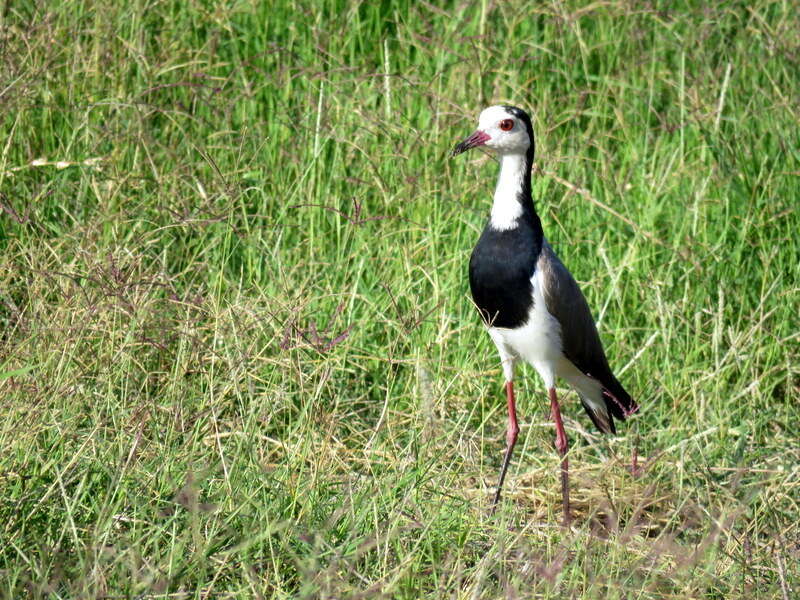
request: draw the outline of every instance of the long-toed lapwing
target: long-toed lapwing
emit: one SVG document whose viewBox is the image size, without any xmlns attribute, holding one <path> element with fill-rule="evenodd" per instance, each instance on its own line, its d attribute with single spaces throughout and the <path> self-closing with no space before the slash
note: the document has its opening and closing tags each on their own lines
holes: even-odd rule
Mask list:
<svg viewBox="0 0 800 600">
<path fill-rule="evenodd" d="M 615 433 L 614 418 L 623 420 L 638 409 L 637 405 L 615 377 L 610 368 L 588 305 L 575 280 L 546 241 L 531 195 L 531 170 L 534 157 L 534 137 L 530 118 L 523 110 L 510 106 L 492 106 L 480 113 L 478 130 L 452 150 L 453 156 L 478 146 L 486 146 L 499 156 L 500 170 L 489 220 L 471 256 L 469 267 L 469 280 L 473 299 L 501 358 L 505 378 L 508 409 L 507 446 L 493 503 L 497 504 L 519 430 L 516 413 L 513 380 L 515 364 L 520 358 L 532 365 L 543 379 L 547 389 L 556 430 L 556 446 L 561 456 L 562 497 L 565 524 L 570 522 L 567 441 L 555 389 L 556 376 L 563 378 L 577 391 L 583 406 L 596 427 L 603 433 Z"/>
</svg>

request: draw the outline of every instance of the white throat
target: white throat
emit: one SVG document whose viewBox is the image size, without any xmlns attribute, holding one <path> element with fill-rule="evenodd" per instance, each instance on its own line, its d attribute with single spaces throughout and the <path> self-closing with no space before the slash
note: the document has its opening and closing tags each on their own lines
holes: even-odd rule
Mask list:
<svg viewBox="0 0 800 600">
<path fill-rule="evenodd" d="M 517 226 L 517 220 L 522 215 L 523 207 L 519 200 L 519 196 L 522 190 L 525 173 L 525 154 L 501 154 L 500 159 L 500 171 L 494 196 L 494 200 L 491 212 L 490 223 L 493 228 L 500 231 L 512 229 Z"/>
</svg>

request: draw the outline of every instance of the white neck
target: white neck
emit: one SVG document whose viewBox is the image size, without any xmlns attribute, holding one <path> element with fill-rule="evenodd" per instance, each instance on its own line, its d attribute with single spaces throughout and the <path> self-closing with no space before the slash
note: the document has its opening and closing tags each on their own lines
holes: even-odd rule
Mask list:
<svg viewBox="0 0 800 600">
<path fill-rule="evenodd" d="M 523 208 L 518 198 L 522 188 L 525 172 L 525 154 L 504 154 L 499 157 L 501 166 L 491 212 L 491 226 L 497 230 L 508 230 L 516 227 L 517 219 L 521 216 Z"/>
</svg>

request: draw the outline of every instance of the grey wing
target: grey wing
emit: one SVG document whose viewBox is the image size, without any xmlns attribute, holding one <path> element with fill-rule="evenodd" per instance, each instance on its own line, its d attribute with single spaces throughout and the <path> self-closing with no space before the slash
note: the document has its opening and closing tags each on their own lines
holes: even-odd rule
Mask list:
<svg viewBox="0 0 800 600">
<path fill-rule="evenodd" d="M 561 326 L 562 350 L 564 354 L 582 373 L 592 376 L 605 385 L 611 373 L 590 309 L 578 285 L 568 270 L 545 241 L 536 268 L 541 273 L 542 291 L 548 311 L 554 316 Z"/>
<path fill-rule="evenodd" d="M 614 376 L 609 366 L 588 304 L 574 279 L 546 242 L 536 266 L 541 275 L 542 291 L 548 311 L 554 316 L 561 326 L 562 352 L 582 373 L 595 379 L 602 385 L 602 394 L 608 413 L 604 415 L 598 412 L 596 404 L 591 398 L 580 397 L 587 412 L 601 431 L 614 433 L 615 429 L 611 416 L 623 420 L 638 409 L 637 404 Z"/>
</svg>

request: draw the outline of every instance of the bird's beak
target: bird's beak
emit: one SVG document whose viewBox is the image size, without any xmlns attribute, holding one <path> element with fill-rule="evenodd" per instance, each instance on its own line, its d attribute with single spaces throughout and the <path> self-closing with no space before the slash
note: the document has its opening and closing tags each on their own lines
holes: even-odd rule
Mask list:
<svg viewBox="0 0 800 600">
<path fill-rule="evenodd" d="M 491 139 L 489 135 L 482 131 L 478 130 L 454 147 L 451 153 L 451 156 L 455 156 L 475 147 L 483 145 L 490 139 Z"/>
</svg>

